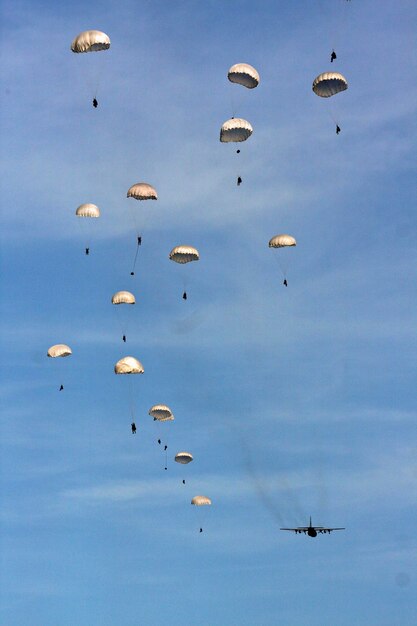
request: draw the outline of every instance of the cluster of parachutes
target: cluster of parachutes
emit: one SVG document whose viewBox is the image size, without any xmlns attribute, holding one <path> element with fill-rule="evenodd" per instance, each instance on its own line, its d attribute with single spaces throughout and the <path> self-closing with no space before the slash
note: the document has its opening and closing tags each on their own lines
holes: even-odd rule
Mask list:
<svg viewBox="0 0 417 626">
<path fill-rule="evenodd" d="M 109 50 L 111 44 L 109 35 L 97 30 L 88 30 L 77 35 L 71 45 L 71 50 L 77 54 Z M 321 98 L 330 98 L 347 89 L 348 85 L 343 75 L 337 72 L 323 72 L 313 80 L 312 91 Z M 253 133 L 253 128 L 250 122 L 240 117 L 231 117 L 222 124 L 220 131 L 220 143 L 241 143 L 247 141 Z M 253 90 L 261 83 L 258 71 L 252 66 L 246 63 L 238 63 L 231 66 L 227 75 L 229 81 L 246 89 Z M 174 246 L 167 257 L 172 261 L 182 265 L 201 259 L 199 252 L 195 247 L 183 244 Z M 136 357 L 128 355 L 121 358 L 114 365 L 115 375 L 137 375 L 145 373 L 144 366 Z M 158 195 L 154 186 L 145 182 L 139 182 L 132 185 L 127 192 L 127 197 L 139 201 L 158 200 Z M 170 408 L 163 404 L 156 404 L 149 409 L 149 415 L 159 423 L 175 420 L 174 416 Z M 269 248 L 280 249 L 294 248 L 297 240 L 290 234 L 279 234 L 272 237 L 269 242 Z M 101 215 L 99 207 L 95 204 L 88 202 L 79 205 L 75 212 L 76 217 L 97 220 Z M 134 294 L 126 290 L 116 291 L 111 298 L 112 305 L 120 307 L 135 305 L 136 301 Z M 68 345 L 60 343 L 51 346 L 47 352 L 47 356 L 54 359 L 72 356 L 72 350 Z M 181 465 L 187 465 L 193 461 L 192 452 L 180 451 L 175 454 L 174 461 Z M 211 505 L 211 499 L 201 494 L 191 498 L 191 504 L 198 507 Z M 131 275 L 135 275 L 135 266 L 139 247 L 142 242 L 142 233 L 137 229 L 137 246 Z M 136 433 L 135 417 L 132 410 L 132 433 Z M 97 93 L 94 93 L 93 104 L 94 108 L 98 107 Z M 84 251 L 89 256 L 90 250 L 89 241 Z M 123 329 L 122 340 L 126 342 L 126 329 Z M 283 268 L 284 283 L 287 287 L 286 272 Z M 243 182 L 240 174 L 237 179 L 238 186 Z M 333 50 L 331 61 L 337 58 Z M 187 300 L 187 294 L 184 290 L 183 299 Z M 61 381 L 60 392 L 65 388 Z M 341 132 L 338 124 L 336 132 Z"/>
</svg>

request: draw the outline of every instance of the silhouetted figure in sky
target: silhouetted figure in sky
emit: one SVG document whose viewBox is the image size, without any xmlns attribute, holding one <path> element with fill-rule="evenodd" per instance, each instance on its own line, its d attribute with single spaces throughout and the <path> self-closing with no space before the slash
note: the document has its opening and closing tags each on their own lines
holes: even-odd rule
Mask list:
<svg viewBox="0 0 417 626">
<path fill-rule="evenodd" d="M 183 299 L 186 300 L 187 300 L 187 294 L 184 290 L 184 292 L 182 296 Z"/>
<path fill-rule="evenodd" d="M 236 152 L 238 155 L 240 153 L 240 149 L 239 148 Z"/>
<path fill-rule="evenodd" d="M 283 285 L 287 287 L 288 285 L 286 278 L 285 280 L 284 278 Z"/>
<path fill-rule="evenodd" d="M 133 271 L 129 274 L 132 276 L 134 276 L 135 275 Z"/>
<path fill-rule="evenodd" d="M 85 250 L 85 254 L 88 255 L 89 255 L 89 250 L 88 246 Z"/>
<path fill-rule="evenodd" d="M 93 101 L 93 107 L 96 108 L 98 107 L 98 102 L 96 98 L 94 98 Z"/>
<path fill-rule="evenodd" d="M 142 242 L 142 238 L 143 237 L 139 236 L 137 238 L 137 245 L 140 246 Z"/>
<path fill-rule="evenodd" d="M 61 383 L 59 390 L 60 391 L 64 390 L 64 387 Z"/>
<path fill-rule="evenodd" d="M 336 61 L 337 56 L 334 50 L 333 50 L 331 54 L 330 60 L 331 60 L 332 63 L 335 59 Z"/>
<path fill-rule="evenodd" d="M 184 481 L 183 479 L 182 482 L 185 486 L 186 482 L 185 479 Z"/>
<path fill-rule="evenodd" d="M 237 186 L 240 186 L 242 182 L 242 178 L 239 176 L 237 179 Z"/>
<path fill-rule="evenodd" d="M 341 131 L 341 129 L 337 124 L 336 126 L 336 132 L 337 136 Z"/>
<path fill-rule="evenodd" d="M 161 445 L 161 440 L 160 439 L 157 440 L 159 445 L 160 443 Z"/>
<path fill-rule="evenodd" d="M 203 530 L 201 527 L 199 531 L 201 534 L 203 531 Z"/>
<path fill-rule="evenodd" d="M 135 423 L 136 422 L 132 422 L 131 424 L 131 428 L 132 434 L 136 434 L 137 429 Z"/>
<path fill-rule="evenodd" d="M 122 339 L 124 343 L 125 341 L 126 343 L 126 335 L 123 335 Z"/>
<path fill-rule="evenodd" d="M 168 446 L 166 444 L 164 447 L 164 451 L 166 451 Z"/>
</svg>

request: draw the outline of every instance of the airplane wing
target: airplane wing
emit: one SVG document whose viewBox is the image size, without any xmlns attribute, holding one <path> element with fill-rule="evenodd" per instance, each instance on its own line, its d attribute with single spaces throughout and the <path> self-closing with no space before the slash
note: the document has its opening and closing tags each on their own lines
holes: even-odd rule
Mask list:
<svg viewBox="0 0 417 626">
<path fill-rule="evenodd" d="M 309 527 L 298 527 L 296 528 L 280 528 L 280 530 L 283 530 L 297 532 L 307 532 Z"/>
<path fill-rule="evenodd" d="M 333 531 L 339 530 L 343 530 L 346 528 L 329 528 L 317 527 L 313 527 L 317 532 L 322 533 L 329 533 Z"/>
</svg>

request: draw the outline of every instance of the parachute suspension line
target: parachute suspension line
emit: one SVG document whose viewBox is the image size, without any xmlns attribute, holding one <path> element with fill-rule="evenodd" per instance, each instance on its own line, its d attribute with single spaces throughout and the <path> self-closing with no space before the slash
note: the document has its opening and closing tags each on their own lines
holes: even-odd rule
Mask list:
<svg viewBox="0 0 417 626">
<path fill-rule="evenodd" d="M 128 376 L 129 396 L 129 401 L 131 417 L 132 422 L 136 422 L 135 417 L 134 399 L 133 396 L 133 384 L 132 375 L 126 375 Z"/>
<path fill-rule="evenodd" d="M 135 271 L 138 254 L 139 250 L 139 246 L 141 245 L 141 237 L 138 236 L 137 239 L 137 244 L 134 259 L 132 269 L 130 273 L 131 277 L 135 275 Z"/>
<path fill-rule="evenodd" d="M 167 470 L 167 449 L 165 449 L 165 470 Z M 167 446 L 164 447 L 167 448 Z"/>
</svg>

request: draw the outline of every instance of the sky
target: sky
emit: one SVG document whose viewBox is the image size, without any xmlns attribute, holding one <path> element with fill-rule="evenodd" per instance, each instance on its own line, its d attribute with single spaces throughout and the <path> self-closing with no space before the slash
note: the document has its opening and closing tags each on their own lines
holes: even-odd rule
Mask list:
<svg viewBox="0 0 417 626">
<path fill-rule="evenodd" d="M 413 39 L 416 10 L 414 1 L 322 0 L 317 2 L 152 0 L 55 3 L 50 1 L 2 0 L 1 231 L 2 415 L 0 425 L 0 623 L 10 626 L 149 626 L 193 624 L 200 626 L 414 626 L 417 609 L 417 514 L 415 171 L 416 72 Z M 69 48 L 75 36 L 86 29 L 104 30 L 112 39 L 109 51 L 75 56 Z M 315 76 L 326 71 L 342 72 L 349 89 L 325 101 L 310 90 Z M 240 145 L 219 143 L 220 126 L 233 115 L 251 121 L 254 135 Z M 260 85 L 251 91 L 226 80 L 230 65 L 248 62 L 260 72 Z M 315 539 L 278 530 L 307 524 L 311 515 L 314 524 L 347 528 Z M 180 243 L 197 247 L 201 260 L 182 267 L 168 260 L 169 251 Z M 146 372 L 139 376 L 114 376 L 113 365 L 126 354 L 139 358 Z M 151 184 L 158 192 L 157 202 L 138 202 L 125 194 L 137 181 Z M 147 413 L 154 404 L 168 404 L 176 421 L 157 425 Z M 295 236 L 298 245 L 289 251 L 268 248 L 270 238 L 282 232 Z M 101 207 L 98 221 L 75 218 L 76 207 L 89 201 Z M 112 294 L 127 289 L 137 296 L 134 308 L 111 306 Z M 67 359 L 47 359 L 47 348 L 58 343 L 70 344 L 73 354 Z M 176 451 L 191 451 L 195 460 L 185 467 L 173 462 Z M 134 276 L 130 276 L 138 232 L 143 236 Z M 211 497 L 211 507 L 190 506 L 194 495 Z"/>
</svg>

